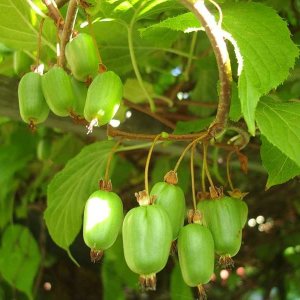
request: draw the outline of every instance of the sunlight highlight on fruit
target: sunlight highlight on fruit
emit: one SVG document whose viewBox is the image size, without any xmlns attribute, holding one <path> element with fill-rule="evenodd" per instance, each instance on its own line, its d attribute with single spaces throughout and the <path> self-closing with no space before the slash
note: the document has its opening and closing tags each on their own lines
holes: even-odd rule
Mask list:
<svg viewBox="0 0 300 300">
<path fill-rule="evenodd" d="M 102 222 L 107 219 L 110 215 L 111 211 L 109 204 L 105 199 L 101 199 L 97 197 L 96 197 L 89 200 L 90 202 L 88 208 L 88 213 L 89 217 L 86 224 L 86 228 L 87 230 L 91 229 L 96 225 Z"/>
</svg>

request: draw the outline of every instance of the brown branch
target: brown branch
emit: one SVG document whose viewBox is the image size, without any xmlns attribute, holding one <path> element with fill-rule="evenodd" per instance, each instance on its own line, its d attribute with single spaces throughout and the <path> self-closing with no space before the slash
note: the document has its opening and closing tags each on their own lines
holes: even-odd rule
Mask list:
<svg viewBox="0 0 300 300">
<path fill-rule="evenodd" d="M 176 100 L 174 103 L 175 106 L 195 106 L 209 108 L 217 108 L 218 104 L 217 102 L 211 102 L 198 100 L 192 101 L 194 100 Z M 154 99 L 157 107 L 157 113 L 160 109 L 160 107 L 165 107 L 169 105 L 164 101 L 160 99 Z M 144 104 L 140 104 L 140 106 L 147 107 L 149 107 L 150 106 L 146 103 L 142 103 Z"/>
<path fill-rule="evenodd" d="M 69 0 L 55 0 L 57 7 L 60 8 L 64 6 Z"/>
<path fill-rule="evenodd" d="M 176 101 L 175 104 L 179 106 L 196 106 L 210 108 L 217 108 L 217 103 L 212 102 L 196 101 L 188 100 L 184 100 L 182 101 Z"/>
<path fill-rule="evenodd" d="M 109 125 L 107 127 L 107 132 L 108 136 L 113 137 L 117 137 L 130 140 L 154 140 L 157 136 L 157 134 L 146 134 L 132 133 L 116 129 Z M 164 141 L 192 141 L 196 139 L 201 138 L 207 140 L 211 139 L 213 136 L 211 131 L 210 130 L 208 131 L 204 131 L 199 133 L 191 134 L 184 134 L 180 135 L 172 134 L 168 134 L 168 137 L 161 137 L 157 140 Z"/>
<path fill-rule="evenodd" d="M 176 125 L 172 122 L 159 115 L 156 113 L 151 112 L 148 108 L 137 105 L 125 99 L 123 100 L 124 104 L 130 108 L 141 112 L 148 115 L 153 118 L 157 120 L 161 123 L 172 129 L 176 129 Z"/>
<path fill-rule="evenodd" d="M 64 22 L 63 18 L 57 6 L 55 1 L 53 0 L 42 0 L 42 1 L 46 6 L 48 10 L 48 15 L 54 22 L 57 26 L 60 31 L 62 31 L 63 30 Z"/>
<path fill-rule="evenodd" d="M 209 12 L 204 3 L 204 0 L 199 0 L 195 1 L 191 0 L 181 0 L 184 6 L 186 6 L 198 19 L 204 27 L 216 57 L 218 67 L 220 83 L 221 87 L 220 89 L 219 102 L 216 117 L 211 126 L 218 126 L 216 132 L 221 131 L 225 128 L 227 124 L 229 111 L 230 107 L 231 89 L 231 84 L 232 78 L 230 60 L 226 44 L 223 37 L 222 29 L 218 25 L 215 20 L 213 15 Z"/>
<path fill-rule="evenodd" d="M 195 115 L 188 115 L 181 113 L 173 113 L 173 112 L 168 114 L 168 119 L 173 120 L 177 122 L 178 121 L 188 121 L 197 120 L 200 118 Z"/>
<path fill-rule="evenodd" d="M 71 37 L 73 30 L 77 13 L 78 9 L 78 7 L 77 0 L 70 0 L 67 11 L 67 13 L 61 36 L 60 47 L 60 53 L 58 63 L 59 66 L 64 67 L 65 63 L 65 48 Z"/>
</svg>

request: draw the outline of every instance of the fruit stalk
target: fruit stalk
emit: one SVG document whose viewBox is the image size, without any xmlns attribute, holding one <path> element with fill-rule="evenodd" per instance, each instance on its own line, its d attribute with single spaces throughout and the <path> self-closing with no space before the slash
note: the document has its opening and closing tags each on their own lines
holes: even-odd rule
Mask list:
<svg viewBox="0 0 300 300">
<path fill-rule="evenodd" d="M 122 141 L 118 141 L 114 146 L 111 151 L 107 161 L 105 174 L 104 179 L 107 183 L 109 180 L 109 172 L 111 163 L 113 156 L 121 142 Z"/>
<path fill-rule="evenodd" d="M 58 61 L 58 65 L 62 67 L 64 67 L 66 59 L 65 56 L 65 48 L 71 37 L 75 23 L 76 18 L 78 10 L 78 7 L 77 0 L 70 0 L 67 11 L 67 13 L 60 40 L 60 52 Z"/>
<path fill-rule="evenodd" d="M 144 173 L 145 179 L 145 190 L 147 195 L 149 195 L 149 185 L 148 176 L 149 166 L 151 158 L 152 153 L 155 145 L 157 141 L 158 141 L 161 136 L 161 134 L 158 134 L 153 141 L 153 142 L 148 153 L 145 169 L 145 175 Z"/>
<path fill-rule="evenodd" d="M 194 167 L 194 159 L 195 145 L 197 144 L 193 144 L 191 151 L 190 167 L 191 171 L 191 177 L 192 193 L 193 207 L 196 212 L 196 206 L 197 206 L 196 202 L 195 191 L 195 184 Z"/>
</svg>

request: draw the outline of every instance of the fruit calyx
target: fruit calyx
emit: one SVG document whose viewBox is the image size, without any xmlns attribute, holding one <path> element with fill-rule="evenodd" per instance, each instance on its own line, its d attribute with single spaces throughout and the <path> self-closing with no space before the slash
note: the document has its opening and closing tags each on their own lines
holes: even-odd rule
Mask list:
<svg viewBox="0 0 300 300">
<path fill-rule="evenodd" d="M 112 190 L 112 184 L 111 180 L 105 180 L 101 179 L 99 182 L 99 189 L 105 191 L 111 192 Z"/>
<path fill-rule="evenodd" d="M 221 267 L 227 269 L 227 270 L 231 270 L 234 266 L 234 262 L 230 255 L 224 255 L 220 256 L 218 263 Z"/>
<path fill-rule="evenodd" d="M 235 189 L 231 191 L 226 192 L 231 196 L 231 197 L 239 199 L 243 199 L 248 193 L 249 192 L 241 192 L 239 189 Z"/>
<path fill-rule="evenodd" d="M 206 200 L 210 198 L 210 193 L 205 191 L 201 191 L 197 192 L 197 199 L 200 201 Z"/>
<path fill-rule="evenodd" d="M 31 119 L 28 125 L 28 126 L 32 133 L 34 133 L 36 130 L 37 129 L 36 124 L 34 121 L 34 120 Z"/>
<path fill-rule="evenodd" d="M 224 187 L 219 187 L 219 188 L 214 186 L 212 187 L 213 186 L 209 187 L 210 198 L 213 199 L 221 198 L 224 197 L 223 188 Z"/>
<path fill-rule="evenodd" d="M 135 194 L 136 199 L 140 206 L 144 206 L 151 205 L 153 204 L 156 198 L 156 196 L 151 196 L 145 191 L 147 190 L 143 190 L 136 193 Z"/>
<path fill-rule="evenodd" d="M 176 185 L 178 182 L 178 178 L 177 174 L 174 170 L 170 170 L 170 171 L 166 173 L 164 177 L 164 181 L 169 184 Z"/>
<path fill-rule="evenodd" d="M 102 257 L 104 252 L 102 251 L 104 250 L 100 250 L 92 249 L 90 251 L 90 256 L 91 262 L 95 263 L 100 261 Z"/>
<path fill-rule="evenodd" d="M 188 222 L 189 224 L 193 223 L 198 224 L 202 224 L 201 220 L 202 220 L 201 212 L 198 210 L 190 209 L 188 212 L 188 217 L 187 215 Z"/>
<path fill-rule="evenodd" d="M 140 275 L 139 279 L 139 283 L 142 289 L 142 290 L 149 291 L 155 291 L 156 289 L 156 274 L 154 273 L 146 275 Z"/>
<path fill-rule="evenodd" d="M 204 289 L 203 284 L 202 286 L 201 284 L 197 286 L 199 296 L 199 300 L 206 300 L 207 298 L 206 292 L 205 291 L 205 287 Z"/>
</svg>

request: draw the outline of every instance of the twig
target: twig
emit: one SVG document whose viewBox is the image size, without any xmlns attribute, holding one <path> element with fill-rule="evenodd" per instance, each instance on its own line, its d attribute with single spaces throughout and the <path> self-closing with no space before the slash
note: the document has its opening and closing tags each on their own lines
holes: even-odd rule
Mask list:
<svg viewBox="0 0 300 300">
<path fill-rule="evenodd" d="M 75 21 L 78 9 L 78 7 L 77 0 L 70 0 L 67 11 L 67 13 L 60 40 L 60 53 L 58 61 L 58 65 L 62 67 L 64 67 L 65 63 L 65 48 L 71 37 L 74 26 Z"/>
<path fill-rule="evenodd" d="M 198 100 L 192 101 L 194 100 L 178 100 L 178 99 L 174 102 L 174 106 L 195 106 L 213 108 L 217 108 L 218 105 L 217 102 L 211 102 Z M 156 97 L 154 99 L 156 104 L 157 110 L 158 113 L 160 111 L 160 107 L 164 107 L 167 105 L 166 101 L 162 101 L 162 100 Z M 139 105 L 147 106 L 148 104 L 146 103 L 142 104 L 142 103 Z"/>
<path fill-rule="evenodd" d="M 69 0 L 55 0 L 57 7 L 60 8 L 66 4 Z"/>
<path fill-rule="evenodd" d="M 153 140 L 156 138 L 157 134 L 145 134 L 131 133 L 116 129 L 109 125 L 108 124 L 107 130 L 108 136 L 113 137 L 117 137 L 132 140 Z M 168 134 L 168 137 L 161 137 L 157 140 L 172 141 L 192 141 L 196 139 L 206 139 L 208 140 L 212 138 L 211 132 L 209 131 L 199 132 L 201 133 L 191 134 L 178 135 L 174 134 Z"/>
<path fill-rule="evenodd" d="M 55 23 L 60 31 L 62 31 L 63 30 L 64 22 L 63 18 L 57 6 L 55 1 L 53 0 L 42 0 L 43 2 L 46 6 L 48 10 L 48 16 L 53 19 L 54 23 Z"/>
<path fill-rule="evenodd" d="M 217 103 L 211 102 L 196 101 L 188 100 L 183 100 L 181 101 L 176 101 L 175 104 L 179 106 L 195 106 L 211 108 L 217 108 Z"/>
<path fill-rule="evenodd" d="M 192 66 L 192 59 L 195 49 L 197 37 L 197 31 L 193 33 L 192 38 L 189 54 L 189 57 L 186 66 L 184 73 L 183 71 L 183 76 L 185 80 L 185 81 L 189 81 L 189 74 L 191 70 Z"/>
<path fill-rule="evenodd" d="M 135 110 L 139 111 L 148 115 L 154 119 L 158 120 L 161 123 L 172 129 L 176 129 L 174 128 L 176 127 L 174 123 L 155 113 L 151 112 L 148 108 L 142 107 L 131 102 L 125 99 L 124 100 L 124 104 L 130 108 L 132 108 Z"/>
<path fill-rule="evenodd" d="M 232 78 L 230 60 L 225 41 L 224 41 L 222 29 L 217 24 L 213 15 L 209 12 L 204 3 L 204 0 L 193 1 L 191 0 L 181 0 L 184 6 L 186 6 L 198 19 L 204 27 L 213 49 L 217 62 L 219 73 L 220 85 L 220 89 L 219 102 L 216 117 L 211 126 L 218 126 L 218 131 L 222 131 L 227 125 L 228 117 L 230 106 L 231 88 L 231 84 Z"/>
</svg>

